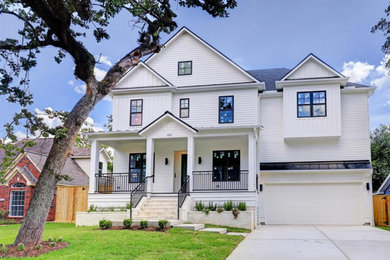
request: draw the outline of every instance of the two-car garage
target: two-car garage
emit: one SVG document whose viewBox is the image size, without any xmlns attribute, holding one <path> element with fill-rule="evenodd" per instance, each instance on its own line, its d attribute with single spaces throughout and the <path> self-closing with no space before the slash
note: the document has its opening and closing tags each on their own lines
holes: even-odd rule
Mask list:
<svg viewBox="0 0 390 260">
<path fill-rule="evenodd" d="M 260 193 L 260 222 L 267 224 L 315 224 L 348 225 L 362 225 L 372 221 L 372 212 L 370 211 L 371 197 L 371 192 L 368 190 L 370 185 L 370 169 L 352 171 L 348 170 L 336 172 L 332 171 L 318 172 L 320 171 L 304 171 L 300 172 L 286 171 L 279 172 L 269 171 L 262 172 L 261 177 L 262 188 Z"/>
</svg>

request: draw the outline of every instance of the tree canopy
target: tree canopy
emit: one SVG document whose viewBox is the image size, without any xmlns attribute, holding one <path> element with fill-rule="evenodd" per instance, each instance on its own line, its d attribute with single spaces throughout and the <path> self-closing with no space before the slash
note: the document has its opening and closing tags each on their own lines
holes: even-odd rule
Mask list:
<svg viewBox="0 0 390 260">
<path fill-rule="evenodd" d="M 375 129 L 371 134 L 371 149 L 372 157 L 373 175 L 372 179 L 373 185 L 373 190 L 376 191 L 380 186 L 390 172 L 390 126 L 381 125 Z"/>
</svg>

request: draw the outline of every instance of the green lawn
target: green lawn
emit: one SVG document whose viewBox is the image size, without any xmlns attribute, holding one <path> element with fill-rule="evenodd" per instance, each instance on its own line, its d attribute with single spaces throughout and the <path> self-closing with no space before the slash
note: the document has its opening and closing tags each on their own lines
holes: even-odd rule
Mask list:
<svg viewBox="0 0 390 260">
<path fill-rule="evenodd" d="M 122 230 L 113 230 L 107 231 L 96 230 L 96 227 L 75 227 L 74 224 L 61 224 L 47 223 L 45 229 L 44 236 L 44 240 L 61 236 L 70 244 L 67 248 L 42 255 L 36 259 L 40 259 L 133 259 L 225 259 L 243 238 L 240 236 L 231 236 L 212 233 L 200 232 L 195 232 L 179 229 L 171 229 L 165 233 L 159 232 L 136 231 Z M 0 243 L 11 244 L 15 238 L 21 225 L 10 225 L 8 226 L 0 226 Z"/>
<path fill-rule="evenodd" d="M 390 231 L 390 227 L 388 226 L 378 226 L 376 227 L 384 230 L 389 231 Z"/>
<path fill-rule="evenodd" d="M 227 228 L 228 233 L 229 232 L 246 233 L 250 233 L 251 231 L 250 229 L 240 228 L 231 227 L 227 226 L 223 226 L 211 224 L 205 224 L 205 227 L 208 228 Z"/>
</svg>

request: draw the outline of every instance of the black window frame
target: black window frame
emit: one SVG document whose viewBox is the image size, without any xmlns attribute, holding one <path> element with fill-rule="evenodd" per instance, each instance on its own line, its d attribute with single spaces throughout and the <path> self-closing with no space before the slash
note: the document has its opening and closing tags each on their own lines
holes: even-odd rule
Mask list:
<svg viewBox="0 0 390 260">
<path fill-rule="evenodd" d="M 130 126 L 142 126 L 143 120 L 143 99 L 131 99 L 130 102 Z M 139 112 L 132 112 L 133 104 L 132 106 L 134 100 L 136 102 L 141 101 L 141 111 Z M 133 124 L 132 121 L 132 115 L 134 115 L 135 114 L 141 114 L 141 120 L 140 124 Z"/>
<path fill-rule="evenodd" d="M 180 98 L 179 105 L 179 117 L 182 118 L 189 118 L 190 116 L 190 99 L 188 98 L 182 98 L 181 100 Z M 184 101 L 187 100 L 188 107 L 187 105 L 187 107 L 183 107 L 182 105 L 182 101 Z M 183 110 L 187 110 L 187 116 L 183 116 L 182 113 Z"/>
<path fill-rule="evenodd" d="M 297 101 L 296 99 L 297 107 L 297 118 L 306 118 L 327 117 L 327 95 L 326 90 L 321 90 L 319 91 L 303 91 L 297 92 Z M 313 103 L 313 93 L 320 93 L 323 92 L 324 94 L 325 102 L 323 103 Z M 306 94 L 309 93 L 310 95 L 310 104 L 299 104 L 299 94 Z M 325 107 L 325 114 L 323 115 L 314 115 L 313 108 L 316 105 L 324 105 Z M 308 116 L 300 116 L 299 113 L 299 107 L 301 107 L 302 106 L 310 106 L 310 115 Z"/>
<path fill-rule="evenodd" d="M 193 68 L 193 64 L 192 60 L 189 60 L 185 61 L 178 61 L 178 70 L 177 72 L 178 76 L 183 76 L 192 75 Z M 191 65 L 190 69 L 190 73 L 183 73 L 181 75 L 180 70 L 181 69 L 180 66 L 181 63 L 190 63 Z M 188 68 L 184 67 L 183 70 L 183 72 L 186 72 L 184 71 Z"/>
<path fill-rule="evenodd" d="M 146 167 L 146 153 L 129 153 L 129 183 L 140 183 L 145 177 L 146 173 L 146 169 L 144 169 L 144 163 Z M 141 160 L 143 160 L 142 165 L 139 167 L 131 167 L 131 159 L 132 155 L 135 156 L 139 155 L 140 157 L 141 155 Z M 131 174 L 131 170 L 134 169 L 139 169 L 140 171 L 137 177 L 137 179 L 136 181 L 132 181 Z"/>
<path fill-rule="evenodd" d="M 234 123 L 234 96 L 232 95 L 228 95 L 230 96 L 219 96 L 218 99 L 218 120 L 219 124 L 227 124 Z M 229 98 L 231 97 L 232 99 L 232 109 L 230 110 L 224 109 L 223 111 L 221 108 L 220 102 L 221 98 Z M 232 111 L 232 122 L 221 122 L 221 112 L 223 112 L 224 111 Z"/>
<path fill-rule="evenodd" d="M 213 150 L 212 153 L 212 182 L 234 182 L 232 181 L 240 182 L 241 180 L 241 151 L 239 150 Z M 238 151 L 238 160 L 237 165 L 230 165 L 230 166 L 227 164 L 225 165 L 221 176 L 215 167 L 216 167 L 216 162 L 214 154 L 216 153 L 220 153 L 222 152 L 226 152 L 224 153 L 232 152 L 233 154 Z M 232 177 L 228 171 L 228 167 L 236 167 L 236 175 Z M 216 177 L 219 175 L 220 178 L 222 176 L 222 179 Z M 227 160 L 226 163 L 228 162 Z"/>
<path fill-rule="evenodd" d="M 104 167 L 103 162 L 99 161 L 98 166 L 98 173 L 99 177 L 101 177 L 103 172 L 103 165 Z"/>
</svg>

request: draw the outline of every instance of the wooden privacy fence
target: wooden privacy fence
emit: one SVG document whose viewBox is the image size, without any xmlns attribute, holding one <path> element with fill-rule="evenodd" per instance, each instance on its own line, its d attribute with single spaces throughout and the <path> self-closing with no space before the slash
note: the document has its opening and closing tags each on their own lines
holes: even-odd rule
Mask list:
<svg viewBox="0 0 390 260">
<path fill-rule="evenodd" d="M 376 226 L 389 226 L 390 224 L 390 195 L 374 195 L 373 197 L 374 217 L 374 221 Z"/>
<path fill-rule="evenodd" d="M 75 222 L 76 212 L 87 211 L 88 209 L 88 187 L 81 187 L 61 186 L 57 187 L 56 207 L 56 211 L 55 222 Z"/>
</svg>

